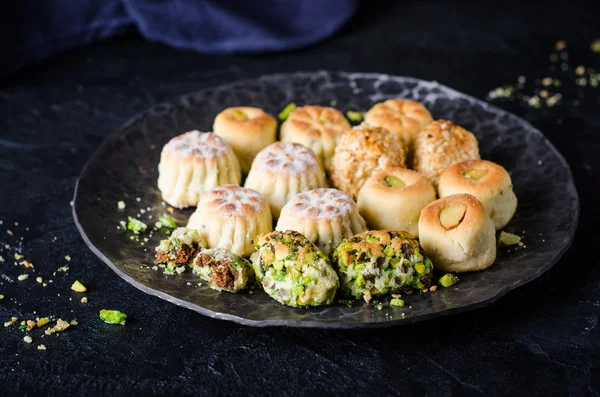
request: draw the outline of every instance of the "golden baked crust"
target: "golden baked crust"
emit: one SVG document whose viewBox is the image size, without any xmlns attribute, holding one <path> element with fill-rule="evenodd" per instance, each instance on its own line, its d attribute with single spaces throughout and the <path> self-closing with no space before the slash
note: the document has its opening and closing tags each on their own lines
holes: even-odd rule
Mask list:
<svg viewBox="0 0 600 397">
<path fill-rule="evenodd" d="M 405 168 L 394 167 L 385 169 L 374 173 L 368 179 L 360 190 L 357 201 L 360 213 L 366 221 L 370 229 L 378 229 L 401 230 L 406 231 L 418 237 L 418 223 L 421 210 L 429 203 L 436 199 L 435 189 L 425 178 L 416 172 Z M 404 187 L 393 187 L 389 184 L 396 182 L 389 177 L 395 178 L 405 185 Z"/>
<path fill-rule="evenodd" d="M 294 142 L 299 143 L 313 150 L 318 160 L 325 170 L 329 168 L 331 158 L 340 135 L 352 127 L 341 112 L 335 108 L 309 105 L 297 108 L 293 111 L 282 125 L 281 130 L 281 142 Z"/>
<path fill-rule="evenodd" d="M 448 272 L 465 272 L 482 270 L 492 265 L 495 259 L 496 251 L 495 228 L 481 203 L 473 196 L 469 194 L 456 194 L 439 199 L 429 204 L 422 210 L 419 221 L 419 238 L 421 244 L 437 269 Z M 454 206 L 465 206 L 465 211 L 463 217 L 457 225 L 448 229 L 441 223 L 440 216 L 445 209 Z"/>
<path fill-rule="evenodd" d="M 474 134 L 459 126 L 455 125 L 451 122 L 447 120 L 437 120 L 431 122 L 422 130 L 417 135 L 415 139 L 414 146 L 413 169 L 418 172 L 430 181 L 435 186 L 437 186 L 440 174 L 449 166 L 462 161 L 476 159 L 480 159 L 479 149 L 477 140 Z"/>
<path fill-rule="evenodd" d="M 433 120 L 431 115 L 427 108 L 419 102 L 408 99 L 390 99 L 383 102 L 378 103 L 371 108 L 365 115 L 365 122 L 371 125 L 385 128 L 392 132 L 401 136 L 407 148 L 411 148 L 416 135 L 421 130 L 429 123 Z"/>
<path fill-rule="evenodd" d="M 253 160 L 257 153 L 265 147 L 274 142 L 276 138 L 277 123 L 276 119 L 259 108 L 251 107 L 232 107 L 224 110 L 216 116 L 213 127 L 214 133 L 224 139 L 233 149 L 239 161 L 243 174 L 247 174 L 251 166 Z"/>
<path fill-rule="evenodd" d="M 358 193 L 363 184 L 373 172 L 390 167 L 405 167 L 406 151 L 402 140 L 396 135 L 383 128 L 363 124 L 347 131 L 342 135 L 335 150 L 330 170 L 331 179 L 334 186 L 348 194 L 351 198 L 356 199 Z"/>
<path fill-rule="evenodd" d="M 511 219 L 517 209 L 517 198 L 513 191 L 511 177 L 503 167 L 490 161 L 482 160 L 468 160 L 448 167 L 440 176 L 438 188 L 441 197 L 462 193 L 467 193 L 476 197 L 482 204 L 494 223 L 496 230 L 503 228 Z"/>
</svg>

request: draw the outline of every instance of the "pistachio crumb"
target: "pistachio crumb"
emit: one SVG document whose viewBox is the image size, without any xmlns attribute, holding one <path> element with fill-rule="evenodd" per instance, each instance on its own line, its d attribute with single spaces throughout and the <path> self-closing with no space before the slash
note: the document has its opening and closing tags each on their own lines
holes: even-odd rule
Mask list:
<svg viewBox="0 0 600 397">
<path fill-rule="evenodd" d="M 434 285 L 430 287 L 430 291 L 433 292 L 437 290 L 437 285 Z"/>
<path fill-rule="evenodd" d="M 43 280 L 42 277 L 37 277 L 36 280 L 36 282 L 41 284 L 42 282 L 43 284 Z"/>
<path fill-rule="evenodd" d="M 78 280 L 77 280 L 72 284 L 71 289 L 76 292 L 86 292 L 87 290 L 87 288 Z"/>
<path fill-rule="evenodd" d="M 40 350 L 46 350 L 46 346 L 42 344 L 41 344 L 37 346 L 37 349 Z"/>
<path fill-rule="evenodd" d="M 28 280 L 29 276 L 28 274 L 23 274 L 21 275 L 20 275 L 16 278 L 20 281 Z"/>
<path fill-rule="evenodd" d="M 117 204 L 118 209 L 122 210 L 126 208 L 126 205 L 124 201 L 119 201 Z"/>
<path fill-rule="evenodd" d="M 30 337 L 32 336 L 26 335 L 23 339 L 23 341 L 29 344 L 31 344 L 33 341 L 34 340 Z"/>
<path fill-rule="evenodd" d="M 88 299 L 87 297 L 83 297 L 81 300 L 81 303 L 88 303 Z"/>
</svg>

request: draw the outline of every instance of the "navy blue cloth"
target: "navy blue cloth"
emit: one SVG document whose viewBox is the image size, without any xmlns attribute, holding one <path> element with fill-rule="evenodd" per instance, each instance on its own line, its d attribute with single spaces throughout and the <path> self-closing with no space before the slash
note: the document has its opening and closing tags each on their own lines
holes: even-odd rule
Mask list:
<svg viewBox="0 0 600 397">
<path fill-rule="evenodd" d="M 0 66 L 0 77 L 30 63 L 40 60 L 58 52 L 125 33 L 132 29 L 138 29 L 146 38 L 179 48 L 209 53 L 262 52 L 285 50 L 299 48 L 319 41 L 331 35 L 347 21 L 358 7 L 359 0 L 44 0 L 21 0 L 13 2 L 4 2 L 0 7 L 0 48 L 2 55 Z"/>
</svg>

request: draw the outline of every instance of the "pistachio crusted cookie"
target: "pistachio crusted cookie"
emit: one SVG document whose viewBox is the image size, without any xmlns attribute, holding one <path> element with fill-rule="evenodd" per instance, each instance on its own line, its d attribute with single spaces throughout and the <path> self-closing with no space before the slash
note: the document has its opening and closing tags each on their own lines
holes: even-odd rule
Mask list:
<svg viewBox="0 0 600 397">
<path fill-rule="evenodd" d="M 348 297 L 363 298 L 368 302 L 373 296 L 391 293 L 396 293 L 408 288 L 422 289 L 430 286 L 433 270 L 433 264 L 425 255 L 423 250 L 414 236 L 406 232 L 398 231 L 380 230 L 376 231 L 367 231 L 356 235 L 340 243 L 332 255 L 333 263 L 340 277 L 342 294 Z"/>
<path fill-rule="evenodd" d="M 276 231 L 259 236 L 256 246 L 257 251 L 252 255 L 252 262 L 256 277 L 267 294 L 280 303 L 294 307 L 302 307 L 326 305 L 331 303 L 339 286 L 338 276 L 331 266 L 329 258 L 316 246 L 298 232 L 292 231 Z"/>
<path fill-rule="evenodd" d="M 245 288 L 249 281 L 255 278 L 250 261 L 238 256 L 223 248 L 201 249 L 194 259 L 193 273 L 198 275 L 201 279 L 207 282 L 211 288 L 235 293 Z"/>
<path fill-rule="evenodd" d="M 191 265 L 194 257 L 198 250 L 206 247 L 206 242 L 196 230 L 185 228 L 176 228 L 169 238 L 161 241 L 156 249 L 155 263 L 160 264 L 164 264 L 169 267 L 173 268 L 184 265 Z"/>
</svg>

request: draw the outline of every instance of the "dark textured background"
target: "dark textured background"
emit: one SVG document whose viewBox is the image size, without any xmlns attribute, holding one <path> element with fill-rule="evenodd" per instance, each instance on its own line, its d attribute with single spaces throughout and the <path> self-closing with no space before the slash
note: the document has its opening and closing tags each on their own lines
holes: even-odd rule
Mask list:
<svg viewBox="0 0 600 397">
<path fill-rule="evenodd" d="M 532 79 L 548 75 L 548 56 L 557 40 L 566 39 L 571 63 L 600 67 L 600 54 L 590 53 L 589 42 L 600 34 L 596 10 L 573 3 L 541 7 L 500 2 L 496 8 L 477 9 L 477 3 L 393 2 L 370 2 L 334 39 L 301 51 L 261 56 L 209 56 L 177 51 L 130 36 L 62 55 L 0 81 L 0 242 L 16 245 L 23 236 L 23 251 L 41 276 L 55 280 L 45 289 L 33 280 L 9 282 L 0 278 L 0 321 L 5 322 L 12 316 L 24 318 L 47 315 L 79 320 L 81 325 L 58 336 L 41 338 L 40 330 L 31 333 L 35 343 L 26 345 L 16 327 L 0 328 L 0 395 L 89 394 L 163 394 L 208 395 L 243 393 L 250 395 L 313 394 L 434 395 L 464 394 L 525 395 L 599 395 L 600 386 L 600 267 L 593 249 L 597 235 L 597 188 L 600 183 L 600 110 L 598 88 L 575 92 L 578 103 L 548 109 L 528 109 L 509 103 L 498 103 L 537 125 L 571 163 L 582 203 L 580 226 L 573 246 L 558 265 L 536 281 L 512 293 L 492 307 L 407 327 L 366 331 L 322 331 L 275 328 L 255 329 L 210 319 L 146 295 L 125 283 L 86 248 L 73 224 L 69 203 L 76 178 L 85 162 L 104 137 L 135 114 L 156 103 L 212 85 L 270 73 L 322 69 L 391 73 L 438 81 L 481 99 L 498 84 L 513 83 L 520 74 Z M 96 318 L 99 308 L 119 308 L 131 316 L 126 327 L 106 325 Z M 84 306 L 68 288 L 75 278 L 89 286 L 89 303 Z M 8 261 L 0 265 L 0 273 L 14 278 L 23 272 L 0 247 L 0 254 Z M 66 253 L 72 256 L 69 274 L 49 275 L 63 264 Z M 35 350 L 38 343 L 45 343 L 47 351 Z"/>
</svg>

